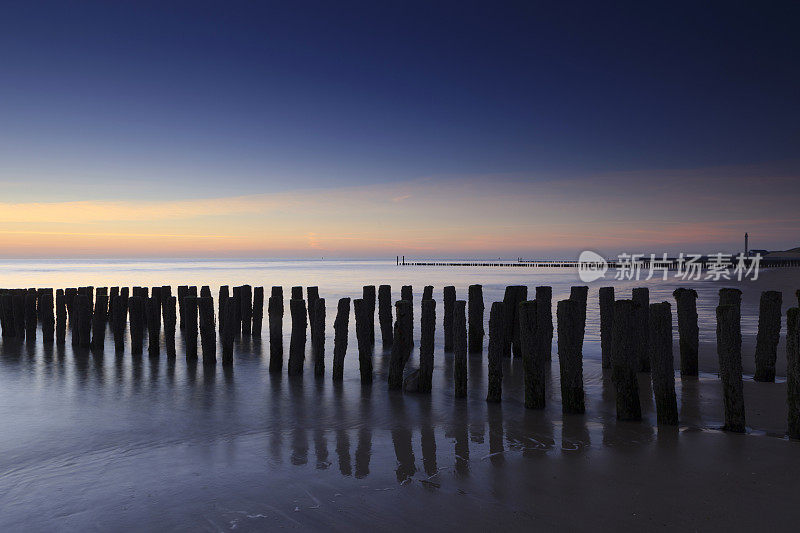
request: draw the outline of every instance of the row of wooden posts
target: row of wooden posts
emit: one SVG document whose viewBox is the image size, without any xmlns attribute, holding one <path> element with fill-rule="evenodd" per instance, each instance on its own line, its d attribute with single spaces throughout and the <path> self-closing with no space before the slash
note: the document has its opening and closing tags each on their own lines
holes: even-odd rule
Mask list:
<svg viewBox="0 0 800 533">
<path fill-rule="evenodd" d="M 221 342 L 223 364 L 232 364 L 234 339 L 239 335 L 261 337 L 264 303 L 264 287 L 238 286 L 219 289 L 217 319 L 210 287 L 179 286 L 175 297 L 169 287 L 114 287 L 57 289 L 54 301 L 52 289 L 0 289 L 0 324 L 4 341 L 35 341 L 37 326 L 40 322 L 44 343 L 64 344 L 69 322 L 72 346 L 104 350 L 106 323 L 110 324 L 117 353 L 124 351 L 124 330 L 129 319 L 131 354 L 142 354 L 146 329 L 149 356 L 159 356 L 162 319 L 167 356 L 175 357 L 176 323 L 183 332 L 187 360 L 197 360 L 199 338 L 204 364 L 216 364 L 218 326 Z M 611 369 L 618 420 L 641 420 L 637 372 L 651 372 L 659 425 L 678 425 L 678 414 L 674 383 L 671 304 L 667 302 L 650 304 L 648 288 L 633 288 L 631 299 L 615 300 L 614 287 L 599 288 L 602 367 Z M 364 287 L 362 298 L 353 300 L 361 382 L 371 384 L 376 302 L 383 346 L 391 348 L 388 376 L 388 388 L 430 393 L 432 385 L 436 307 L 432 286 L 425 286 L 421 303 L 419 368 L 403 377 L 413 346 L 413 287 L 404 285 L 393 317 L 390 285 Z M 523 360 L 525 407 L 534 409 L 544 408 L 546 373 L 551 361 L 553 327 L 551 286 L 536 287 L 534 299 L 529 300 L 527 286 L 508 286 L 502 302 L 492 303 L 489 319 L 487 402 L 500 402 L 502 397 L 502 358 L 513 355 Z M 745 432 L 741 352 L 741 290 L 722 288 L 716 313 L 719 369 L 724 394 L 725 430 Z M 588 286 L 571 287 L 570 297 L 557 303 L 558 346 L 562 408 L 565 413 L 585 412 L 582 369 L 582 350 L 586 321 Z M 467 352 L 482 352 L 484 336 L 484 303 L 481 285 L 470 285 L 467 300 L 457 300 L 455 286 L 443 287 L 444 350 L 454 354 L 455 397 L 467 396 Z M 292 322 L 287 373 L 302 375 L 309 323 L 315 376 L 325 375 L 325 301 L 316 287 L 307 287 L 305 300 L 302 287 L 292 287 L 289 303 Z M 755 357 L 755 380 L 773 382 L 782 320 L 782 293 L 766 290 L 761 297 Z M 673 292 L 677 306 L 681 376 L 698 375 L 699 332 L 695 290 L 680 288 Z M 800 373 L 798 307 L 787 312 L 787 378 L 790 437 L 800 439 Z M 275 286 L 267 303 L 270 340 L 270 373 L 283 371 L 283 288 Z M 347 345 L 351 299 L 339 299 L 334 327 L 333 379 L 341 382 Z"/>
</svg>

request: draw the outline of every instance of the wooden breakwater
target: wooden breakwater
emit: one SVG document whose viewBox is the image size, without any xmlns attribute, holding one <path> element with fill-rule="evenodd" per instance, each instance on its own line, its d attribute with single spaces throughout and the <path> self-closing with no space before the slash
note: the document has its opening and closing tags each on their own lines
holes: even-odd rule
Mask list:
<svg viewBox="0 0 800 533">
<path fill-rule="evenodd" d="M 262 337 L 265 288 L 252 286 L 220 287 L 216 304 L 209 287 L 178 286 L 176 297 L 167 285 L 154 287 L 87 287 L 56 289 L 48 288 L 0 289 L 0 332 L 3 344 L 36 343 L 39 331 L 44 345 L 65 345 L 69 331 L 74 349 L 102 355 L 106 348 L 106 330 L 110 329 L 115 352 L 123 355 L 126 343 L 133 357 L 142 357 L 145 347 L 150 358 L 160 358 L 162 346 L 168 358 L 176 358 L 180 341 L 188 364 L 193 364 L 201 353 L 203 365 L 226 365 L 234 364 L 234 341 L 240 337 Z M 599 293 L 602 366 L 612 373 L 618 420 L 642 420 L 638 373 L 650 373 L 659 425 L 679 425 L 673 364 L 672 303 L 650 303 L 647 288 L 634 289 L 632 298 L 615 300 L 614 287 L 602 287 Z M 403 286 L 400 299 L 391 306 L 391 286 L 364 286 L 361 299 L 340 298 L 334 322 L 333 380 L 341 381 L 348 345 L 351 306 L 354 313 L 357 352 L 361 383 L 368 386 L 374 378 L 373 355 L 378 330 L 384 347 L 390 349 L 387 379 L 389 389 L 430 394 L 433 382 L 437 313 L 433 287 L 425 287 L 421 307 L 418 369 L 407 368 L 414 348 L 412 286 Z M 534 299 L 529 299 L 526 286 L 508 286 L 503 300 L 490 304 L 488 336 L 488 403 L 503 400 L 502 358 L 521 358 L 524 377 L 524 406 L 530 409 L 543 409 L 546 403 L 547 372 L 552 356 L 554 329 L 550 287 L 536 287 Z M 746 431 L 742 368 L 741 291 L 723 287 L 716 310 L 717 355 L 723 395 L 725 430 L 736 432 Z M 480 285 L 470 285 L 467 300 L 460 300 L 454 285 L 443 288 L 444 351 L 453 354 L 454 398 L 468 397 L 467 353 L 482 354 L 485 342 L 483 293 Z M 583 350 L 586 321 L 588 286 L 576 286 L 556 307 L 561 402 L 563 413 L 584 413 Z M 291 321 L 287 374 L 303 375 L 309 328 L 314 376 L 326 376 L 326 302 L 316 287 L 292 287 L 289 302 Z M 764 290 L 761 297 L 755 355 L 755 380 L 774 384 L 782 317 L 782 293 Z M 675 289 L 681 378 L 698 375 L 699 330 L 695 290 Z M 800 307 L 791 307 L 786 314 L 787 403 L 788 407 L 787 431 L 789 438 L 800 439 Z M 267 304 L 271 374 L 284 372 L 283 323 L 285 308 L 282 287 L 272 287 Z M 376 303 L 381 327 L 375 328 Z"/>
<path fill-rule="evenodd" d="M 605 266 L 610 269 L 629 269 L 633 267 L 645 271 L 651 269 L 672 271 L 692 268 L 699 268 L 705 271 L 711 268 L 721 268 L 733 270 L 739 266 L 749 269 L 757 264 L 759 268 L 777 268 L 800 267 L 800 259 L 778 259 L 762 258 L 758 260 L 751 257 L 744 258 L 741 266 L 736 258 L 729 260 L 718 261 L 712 256 L 704 256 L 691 263 L 677 258 L 657 259 L 653 261 L 648 258 L 639 258 L 634 264 L 630 262 L 610 259 L 603 262 L 582 263 L 576 260 L 518 260 L 514 261 L 444 260 L 408 260 L 398 255 L 397 266 L 475 267 L 537 268 L 562 268 L 577 269 L 581 267 L 601 268 Z"/>
</svg>

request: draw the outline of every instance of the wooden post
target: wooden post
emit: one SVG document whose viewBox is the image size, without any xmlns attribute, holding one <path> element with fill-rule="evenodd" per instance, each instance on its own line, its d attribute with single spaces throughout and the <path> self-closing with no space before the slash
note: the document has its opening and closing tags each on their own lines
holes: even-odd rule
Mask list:
<svg viewBox="0 0 800 533">
<path fill-rule="evenodd" d="M 373 378 L 372 373 L 373 368 L 372 361 L 372 345 L 369 338 L 369 334 L 367 326 L 367 312 L 366 308 L 367 304 L 361 299 L 357 299 L 353 301 L 356 326 L 356 333 L 359 357 L 359 364 L 361 380 L 362 385 L 372 383 Z"/>
<path fill-rule="evenodd" d="M 367 285 L 362 287 L 362 298 L 364 301 L 366 306 L 365 310 L 367 314 L 367 326 L 370 336 L 370 341 L 373 345 L 375 342 L 375 321 L 376 299 L 376 289 L 374 285 Z"/>
<path fill-rule="evenodd" d="M 234 323 L 233 330 L 234 337 L 239 336 L 242 330 L 242 316 L 243 296 L 243 286 L 237 286 L 232 288 L 232 298 L 234 307 L 233 314 Z M 226 312 L 226 321 L 229 316 Z M 223 365 L 224 361 L 224 354 L 223 357 Z"/>
<path fill-rule="evenodd" d="M 184 298 L 188 296 L 189 289 L 187 285 L 180 285 L 177 289 L 178 316 L 179 318 L 179 327 L 181 331 L 185 330 Z"/>
<path fill-rule="evenodd" d="M 388 386 L 390 390 L 397 390 L 402 388 L 403 384 L 403 372 L 411 350 L 408 334 L 409 330 L 407 323 L 411 320 L 410 313 L 411 303 L 405 300 L 401 300 L 395 303 L 396 311 L 396 318 L 394 328 L 394 341 L 392 347 L 389 365 L 388 378 Z"/>
<path fill-rule="evenodd" d="M 650 304 L 649 314 L 649 341 L 653 389 L 656 403 L 658 425 L 678 425 L 678 414 L 674 380 L 672 329 L 672 321 L 671 308 L 668 302 Z"/>
<path fill-rule="evenodd" d="M 445 286 L 443 290 L 443 299 L 444 315 L 443 320 L 444 342 L 444 351 L 449 352 L 453 350 L 453 344 L 454 334 L 453 330 L 454 320 L 454 309 L 456 298 L 456 291 L 454 286 Z"/>
<path fill-rule="evenodd" d="M 717 349 L 719 361 L 720 378 L 722 383 L 724 400 L 725 424 L 723 429 L 734 432 L 745 432 L 746 427 L 743 394 L 741 350 L 741 337 L 740 314 L 735 305 L 719 305 L 716 310 L 717 320 Z"/>
<path fill-rule="evenodd" d="M 318 377 L 323 377 L 325 369 L 325 327 L 326 311 L 324 298 L 317 298 L 314 304 L 315 308 L 312 317 L 312 322 L 314 326 L 312 329 L 312 351 L 314 359 L 314 374 Z"/>
<path fill-rule="evenodd" d="M 37 308 L 36 310 L 37 297 L 35 291 L 26 291 L 24 298 L 24 312 L 25 334 L 25 338 L 28 343 L 32 344 L 36 342 L 37 319 Z"/>
<path fill-rule="evenodd" d="M 382 343 L 384 348 L 391 347 L 393 340 L 393 327 L 391 285 L 380 285 L 378 291 L 378 308 L 379 320 L 382 338 Z"/>
<path fill-rule="evenodd" d="M 306 312 L 306 302 L 302 299 L 292 298 L 290 301 L 290 310 L 292 321 L 288 367 L 288 375 L 302 375 L 303 372 L 306 341 L 307 317 Z"/>
<path fill-rule="evenodd" d="M 55 333 L 55 326 L 54 303 L 52 288 L 42 292 L 39 302 L 39 313 L 41 317 L 43 343 L 47 345 L 53 344 Z"/>
<path fill-rule="evenodd" d="M 765 291 L 761 293 L 758 327 L 757 340 L 755 352 L 755 369 L 754 380 L 764 382 L 775 382 L 775 366 L 777 358 L 777 349 L 780 338 L 782 295 L 781 291 Z"/>
<path fill-rule="evenodd" d="M 252 286 L 246 284 L 241 287 L 240 294 L 241 294 L 240 301 L 241 306 L 240 310 L 241 318 L 241 331 L 242 335 L 249 336 L 252 332 L 253 300 L 253 291 Z"/>
<path fill-rule="evenodd" d="M 698 316 L 696 304 L 697 293 L 694 289 L 679 288 L 672 292 L 676 301 L 678 320 L 681 376 L 698 376 L 698 369 L 699 337 Z"/>
<path fill-rule="evenodd" d="M 128 304 L 130 323 L 131 351 L 132 355 L 141 355 L 143 351 L 144 317 L 145 313 L 144 308 L 144 302 L 142 297 L 134 295 L 128 299 Z M 77 307 L 77 296 L 76 298 L 76 309 Z"/>
<path fill-rule="evenodd" d="M 546 368 L 548 364 L 546 353 L 537 348 L 540 344 L 537 331 L 538 325 L 537 315 L 538 311 L 538 301 L 532 300 L 520 303 L 519 315 L 520 325 L 520 338 L 522 351 L 525 397 L 525 407 L 529 409 L 543 409 L 546 404 L 545 390 Z"/>
<path fill-rule="evenodd" d="M 410 319 L 413 325 L 413 310 L 414 306 L 413 301 L 413 287 L 410 285 L 401 286 L 401 300 L 409 301 L 410 307 Z M 411 346 L 413 346 L 413 337 L 411 340 Z"/>
<path fill-rule="evenodd" d="M 197 303 L 199 319 L 199 326 L 201 343 L 204 365 L 216 365 L 216 348 L 217 344 L 215 323 L 214 320 L 214 302 L 209 290 L 206 295 L 197 299 Z M 228 302 L 233 305 L 233 300 L 229 297 Z M 234 329 L 233 334 L 235 335 L 237 330 Z"/>
<path fill-rule="evenodd" d="M 483 343 L 483 338 L 485 334 L 484 327 L 484 304 L 482 290 L 482 285 L 476 284 L 468 286 L 468 350 L 473 353 L 478 353 L 482 351 Z"/>
<path fill-rule="evenodd" d="M 187 361 L 194 361 L 198 359 L 198 332 L 199 304 L 197 296 L 186 295 L 183 299 L 184 317 L 183 316 L 184 330 L 184 335 L 186 346 L 186 357 Z"/>
<path fill-rule="evenodd" d="M 111 325 L 115 348 L 115 353 L 124 353 L 124 334 L 127 315 L 127 304 L 126 302 L 127 296 L 123 296 L 119 294 L 112 297 L 112 320 Z"/>
<path fill-rule="evenodd" d="M 161 313 L 162 301 L 161 286 L 151 287 L 151 298 L 154 299 L 157 307 L 152 313 L 147 312 L 147 320 L 148 336 L 152 330 L 153 331 L 152 327 L 150 323 L 151 319 L 156 320 L 156 329 L 157 337 L 160 337 L 161 329 Z"/>
<path fill-rule="evenodd" d="M 580 414 L 585 412 L 584 393 L 582 377 L 582 345 L 585 316 L 585 309 L 580 300 L 569 299 L 558 302 L 557 307 L 558 337 L 558 347 L 562 404 L 562 413 Z"/>
<path fill-rule="evenodd" d="M 342 298 L 338 301 L 337 310 L 337 314 L 334 323 L 334 345 L 333 368 L 333 381 L 338 382 L 343 381 L 343 377 L 344 359 L 346 354 L 348 342 L 348 335 L 350 308 L 350 298 Z"/>
<path fill-rule="evenodd" d="M 230 286 L 224 285 L 219 287 L 218 306 L 218 313 L 217 311 L 219 333 L 221 337 L 224 335 L 225 320 L 227 301 L 230 298 L 229 287 Z"/>
<path fill-rule="evenodd" d="M 79 308 L 79 346 L 85 348 L 90 348 L 91 342 L 92 304 L 93 300 L 90 295 L 91 291 L 87 291 L 78 297 L 76 301 Z"/>
<path fill-rule="evenodd" d="M 161 303 L 156 295 L 146 300 L 145 307 L 147 318 L 148 340 L 148 355 L 151 357 L 158 357 L 160 354 L 160 319 Z M 153 291 L 160 288 L 153 286 Z"/>
<path fill-rule="evenodd" d="M 467 381 L 468 377 L 467 364 L 467 336 L 466 313 L 466 300 L 456 300 L 454 304 L 453 331 L 454 373 L 455 390 L 454 395 L 457 398 L 467 397 Z"/>
<path fill-rule="evenodd" d="M 268 315 L 270 342 L 270 353 L 269 372 L 274 373 L 279 373 L 282 371 L 283 359 L 283 339 L 282 326 L 284 309 L 282 291 L 282 287 L 272 287 L 272 295 L 268 301 Z M 280 288 L 280 292 L 275 290 Z"/>
<path fill-rule="evenodd" d="M 241 295 L 238 287 L 234 289 L 234 297 L 228 299 L 225 305 L 225 324 L 221 338 L 222 342 L 222 365 L 229 366 L 233 364 L 233 352 L 234 342 L 237 334 L 240 330 L 240 321 L 236 319 L 241 310 L 241 298 L 236 297 Z"/>
<path fill-rule="evenodd" d="M 502 359 L 504 347 L 503 335 L 505 330 L 503 323 L 505 312 L 505 306 L 503 302 L 494 302 L 490 308 L 489 327 L 488 358 L 488 383 L 487 402 L 500 402 L 502 398 Z"/>
<path fill-rule="evenodd" d="M 719 290 L 719 306 L 730 305 L 734 307 L 739 316 L 741 316 L 741 290 L 734 288 L 723 288 Z"/>
<path fill-rule="evenodd" d="M 580 339 L 581 346 L 582 346 L 585 335 L 586 312 L 587 308 L 588 292 L 588 286 L 572 286 L 570 292 L 570 300 L 577 301 L 580 306 L 581 316 Z"/>
<path fill-rule="evenodd" d="M 601 352 L 602 368 L 611 368 L 611 360 L 613 328 L 613 307 L 615 296 L 614 291 L 614 287 L 600 287 L 599 292 L 600 324 L 601 338 Z"/>
<path fill-rule="evenodd" d="M 436 301 L 432 299 L 423 299 L 421 303 L 421 327 L 420 348 L 419 377 L 417 391 L 423 393 L 430 393 L 432 389 L 432 377 L 434 366 L 434 351 L 435 331 L 436 309 Z"/>
<path fill-rule="evenodd" d="M 56 343 L 59 345 L 64 345 L 66 338 L 67 312 L 65 291 L 62 289 L 57 289 L 56 294 Z"/>
<path fill-rule="evenodd" d="M 211 293 L 210 286 L 204 285 L 202 287 L 201 285 L 199 297 L 204 298 L 210 298 L 214 299 Z M 190 287 L 190 294 L 194 295 L 195 287 Z"/>
<path fill-rule="evenodd" d="M 430 285 L 426 286 L 424 286 L 423 291 L 422 300 L 428 300 L 433 299 L 433 293 L 434 287 Z"/>
<path fill-rule="evenodd" d="M 3 332 L 2 334 L 4 339 L 11 339 L 16 337 L 16 332 L 14 312 L 13 297 L 12 291 L 7 291 L 0 296 L 2 302 Z"/>
<path fill-rule="evenodd" d="M 638 370 L 641 372 L 650 372 L 650 356 L 648 343 L 649 337 L 649 289 L 645 287 L 632 288 L 632 299 L 634 305 L 636 332 L 636 347 L 639 364 Z"/>
<path fill-rule="evenodd" d="M 638 333 L 635 304 L 632 300 L 615 300 L 614 305 L 614 313 L 612 344 L 612 378 L 616 391 L 616 419 L 621 420 L 641 420 L 641 408 L 638 387 L 637 370 L 640 364 L 638 357 L 637 344 L 638 340 L 636 336 Z"/>
<path fill-rule="evenodd" d="M 104 349 L 104 343 L 107 319 L 108 299 L 107 295 L 101 293 L 97 295 L 95 303 L 95 309 L 92 320 L 92 335 L 91 346 L 92 350 L 102 352 Z"/>
<path fill-rule="evenodd" d="M 113 324 L 114 320 L 114 313 L 113 306 L 114 298 L 118 297 L 120 293 L 120 287 L 116 286 L 110 288 L 109 299 L 109 304 L 107 316 L 107 321 Z"/>
<path fill-rule="evenodd" d="M 254 287 L 253 298 L 252 325 L 252 336 L 255 338 L 260 339 L 262 335 L 262 329 L 264 306 L 264 287 Z"/>
<path fill-rule="evenodd" d="M 517 316 L 519 304 L 527 299 L 527 286 L 506 286 L 503 303 L 504 305 L 504 314 L 503 323 L 505 329 L 503 335 L 503 357 L 510 357 L 512 354 L 512 350 L 515 357 L 521 356 L 521 350 L 519 336 L 519 321 Z"/>
<path fill-rule="evenodd" d="M 800 308 L 794 307 L 787 310 L 787 335 L 786 339 L 787 359 L 787 393 L 788 415 L 788 435 L 790 439 L 800 439 Z"/>
<path fill-rule="evenodd" d="M 295 286 L 291 287 L 291 299 L 298 299 L 302 300 L 303 298 L 303 290 L 302 286 Z"/>
<path fill-rule="evenodd" d="M 176 357 L 176 347 L 175 342 L 177 315 L 176 314 L 176 308 L 177 298 L 173 296 L 167 296 L 163 302 L 163 311 L 164 329 L 165 347 L 168 357 L 172 358 Z"/>
</svg>

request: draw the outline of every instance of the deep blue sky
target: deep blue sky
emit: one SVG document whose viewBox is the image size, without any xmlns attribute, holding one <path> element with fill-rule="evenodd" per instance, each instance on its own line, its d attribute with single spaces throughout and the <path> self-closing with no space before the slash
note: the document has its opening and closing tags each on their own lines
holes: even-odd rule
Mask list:
<svg viewBox="0 0 800 533">
<path fill-rule="evenodd" d="M 800 135 L 799 3 L 753 2 L 632 3 L 612 9 L 602 2 L 154 2 L 23 2 L 4 2 L 0 16 L 0 138 L 6 174 L 70 177 L 112 183 L 118 178 L 218 184 L 221 175 L 231 194 L 333 184 L 393 181 L 425 176 L 498 173 L 549 175 L 763 163 L 796 158 Z"/>
</svg>

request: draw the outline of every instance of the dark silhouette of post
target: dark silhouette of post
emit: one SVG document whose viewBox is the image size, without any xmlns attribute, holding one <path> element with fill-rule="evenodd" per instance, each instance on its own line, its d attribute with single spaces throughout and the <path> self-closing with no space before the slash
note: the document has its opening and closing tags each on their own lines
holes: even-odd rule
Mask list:
<svg viewBox="0 0 800 533">
<path fill-rule="evenodd" d="M 290 300 L 290 310 L 292 321 L 288 367 L 288 375 L 302 375 L 303 371 L 306 340 L 307 321 L 306 306 L 306 302 L 302 299 L 294 298 Z"/>
<path fill-rule="evenodd" d="M 765 291 L 761 293 L 757 339 L 755 354 L 755 369 L 754 380 L 764 382 L 775 382 L 775 368 L 777 357 L 777 349 L 780 338 L 781 320 L 782 293 L 778 291 Z"/>
<path fill-rule="evenodd" d="M 552 312 L 552 288 L 549 286 L 537 286 L 535 290 L 535 300 L 537 303 L 537 311 L 536 315 L 537 319 L 537 345 L 538 349 L 541 353 L 546 355 L 546 361 L 550 362 L 552 358 L 553 325 Z"/>
<path fill-rule="evenodd" d="M 454 305 L 453 331 L 454 373 L 454 383 L 455 387 L 454 396 L 457 398 L 462 398 L 467 396 L 467 381 L 468 377 L 467 364 L 467 336 L 466 313 L 466 300 L 455 300 Z"/>
<path fill-rule="evenodd" d="M 187 361 L 193 361 L 198 359 L 198 330 L 199 306 L 198 297 L 186 295 L 183 299 L 184 301 L 184 315 L 183 319 L 184 329 L 184 336 L 186 347 L 186 357 Z"/>
<path fill-rule="evenodd" d="M 678 414 L 674 378 L 671 305 L 667 302 L 650 304 L 649 319 L 650 328 L 649 337 L 649 342 L 651 362 L 651 375 L 657 411 L 657 424 L 662 425 L 678 425 Z"/>
<path fill-rule="evenodd" d="M 454 286 L 445 286 L 443 290 L 443 304 L 444 310 L 443 322 L 444 342 L 444 349 L 447 353 L 453 350 L 453 335 L 454 313 L 454 309 L 456 298 L 456 291 Z"/>
<path fill-rule="evenodd" d="M 369 331 L 367 325 L 368 317 L 367 304 L 361 299 L 357 299 L 353 301 L 356 326 L 357 345 L 359 356 L 359 364 L 361 381 L 361 385 L 372 384 L 373 375 L 372 352 L 373 347 L 369 337 Z"/>
<path fill-rule="evenodd" d="M 792 439 L 800 439 L 800 308 L 794 307 L 787 310 L 787 334 L 786 338 L 787 360 L 787 393 L 788 415 L 788 436 Z"/>
<path fill-rule="evenodd" d="M 678 320 L 681 376 L 698 376 L 699 331 L 697 307 L 696 305 L 697 293 L 694 289 L 678 288 L 672 293 L 676 301 Z"/>
<path fill-rule="evenodd" d="M 25 338 L 27 342 L 32 344 L 35 343 L 37 326 L 37 307 L 36 309 L 37 297 L 35 291 L 26 291 L 25 295 L 24 304 Z"/>
<path fill-rule="evenodd" d="M 320 377 L 324 376 L 325 364 L 325 321 L 326 317 L 325 298 L 317 298 L 313 315 L 314 328 L 312 328 L 312 351 L 314 359 L 314 370 L 315 376 Z"/>
<path fill-rule="evenodd" d="M 468 291 L 468 350 L 473 353 L 478 353 L 482 351 L 483 343 L 483 338 L 485 334 L 484 327 L 484 304 L 482 290 L 482 285 L 475 284 L 469 286 Z"/>
<path fill-rule="evenodd" d="M 740 314 L 735 305 L 719 305 L 716 310 L 717 320 L 717 349 L 719 361 L 720 377 L 723 389 L 725 420 L 724 430 L 735 432 L 745 432 L 745 414 L 743 394 L 741 350 L 741 337 Z"/>
<path fill-rule="evenodd" d="M 212 366 L 216 364 L 216 357 L 217 343 L 216 330 L 214 318 L 214 302 L 210 290 L 204 291 L 201 290 L 201 294 L 206 294 L 197 299 L 197 309 L 199 321 L 199 328 L 203 359 L 203 366 Z"/>
<path fill-rule="evenodd" d="M 350 308 L 350 298 L 342 298 L 338 301 L 336 317 L 334 321 L 334 345 L 333 368 L 333 381 L 338 382 L 343 381 L 343 377 L 344 359 L 346 354 L 348 343 L 348 335 Z"/>
<path fill-rule="evenodd" d="M 319 294 L 318 287 L 314 286 L 306 287 L 307 311 L 312 344 L 312 353 L 313 349 L 315 331 L 316 326 L 313 317 L 315 310 L 316 302 L 319 298 Z"/>
<path fill-rule="evenodd" d="M 648 342 L 649 338 L 649 289 L 645 287 L 641 287 L 632 289 L 632 299 L 634 303 L 636 334 L 636 347 L 639 364 L 638 370 L 641 372 L 650 372 L 650 358 Z"/>
<path fill-rule="evenodd" d="M 391 285 L 380 285 L 378 291 L 378 308 L 379 320 L 382 338 L 382 344 L 384 348 L 391 347 L 393 340 L 393 325 L 392 308 Z"/>
<path fill-rule="evenodd" d="M 56 343 L 59 345 L 64 345 L 66 338 L 67 314 L 66 300 L 65 291 L 62 289 L 57 289 L 56 294 Z"/>
<path fill-rule="evenodd" d="M 189 295 L 188 289 L 188 285 L 180 285 L 177 289 L 178 316 L 179 318 L 179 327 L 182 332 L 185 328 L 185 323 L 184 304 L 183 299 Z"/>
<path fill-rule="evenodd" d="M 362 298 L 365 304 L 365 311 L 367 314 L 367 327 L 369 334 L 370 341 L 374 346 L 375 340 L 375 321 L 376 299 L 376 289 L 374 285 L 367 285 L 362 287 Z"/>
<path fill-rule="evenodd" d="M 410 302 L 405 300 L 401 300 L 395 303 L 396 311 L 396 317 L 393 335 L 394 339 L 390 357 L 388 376 L 388 386 L 390 390 L 397 390 L 402 388 L 403 384 L 403 372 L 411 350 L 408 322 L 411 322 Z"/>
<path fill-rule="evenodd" d="M 432 379 L 434 364 L 434 352 L 436 309 L 436 301 L 431 298 L 429 299 L 423 299 L 421 305 L 421 325 L 420 348 L 420 364 L 419 369 L 418 392 L 425 393 L 430 393 L 432 389 Z"/>
<path fill-rule="evenodd" d="M 410 304 L 411 320 L 413 324 L 413 310 L 414 306 L 413 301 L 413 288 L 410 284 L 405 286 L 401 286 L 401 299 L 409 302 Z M 412 340 L 412 347 L 413 345 L 413 338 Z"/>
<path fill-rule="evenodd" d="M 543 409 L 546 403 L 545 392 L 546 367 L 548 363 L 546 353 L 539 349 L 540 344 L 537 331 L 538 325 L 537 315 L 538 311 L 538 302 L 533 300 L 520 303 L 519 315 L 520 325 L 520 337 L 522 352 L 525 398 L 525 407 L 529 409 Z"/>
<path fill-rule="evenodd" d="M 614 311 L 612 353 L 612 378 L 616 392 L 616 419 L 621 420 L 641 420 L 641 408 L 638 390 L 638 382 L 636 372 L 640 365 L 638 357 L 638 329 L 636 313 L 636 306 L 632 300 L 615 300 L 614 305 Z"/>
<path fill-rule="evenodd" d="M 588 286 L 572 286 L 570 292 L 570 300 L 577 301 L 580 305 L 582 321 L 581 322 L 582 326 L 581 327 L 580 341 L 582 346 L 585 335 L 585 329 L 588 294 Z"/>
<path fill-rule="evenodd" d="M 238 287 L 234 287 L 234 296 L 226 301 L 224 313 L 224 324 L 222 336 L 222 365 L 229 366 L 233 364 L 233 352 L 235 339 L 237 334 L 240 330 L 240 322 L 237 318 L 237 314 L 241 312 L 241 289 Z"/>
<path fill-rule="evenodd" d="M 48 345 L 53 344 L 55 335 L 55 326 L 54 303 L 52 288 L 42 292 L 39 302 L 39 306 L 38 310 L 41 317 L 41 321 L 43 344 Z"/>
<path fill-rule="evenodd" d="M 140 355 L 143 353 L 144 321 L 145 310 L 144 307 L 144 301 L 142 297 L 135 295 L 129 298 L 128 302 L 130 325 L 131 349 L 132 355 Z M 77 310 L 78 304 L 76 295 L 76 300 L 75 305 Z"/>
<path fill-rule="evenodd" d="M 426 286 L 424 286 L 423 291 L 422 300 L 428 300 L 433 299 L 433 293 L 434 287 L 430 285 Z"/>
<path fill-rule="evenodd" d="M 558 347 L 562 404 L 562 412 L 580 414 L 585 412 L 584 391 L 582 377 L 582 345 L 585 315 L 582 303 L 578 300 L 569 299 L 558 302 L 557 307 L 558 339 Z"/>
<path fill-rule="evenodd" d="M 95 303 L 95 309 L 92 320 L 92 333 L 91 348 L 95 351 L 102 352 L 104 348 L 105 333 L 107 320 L 108 299 L 107 295 L 101 293 L 97 295 Z"/>
<path fill-rule="evenodd" d="M 527 286 L 509 286 L 505 288 L 504 302 L 503 300 L 505 312 L 503 322 L 505 329 L 503 336 L 504 340 L 503 355 L 509 358 L 512 354 L 516 357 L 521 356 L 521 351 L 519 335 L 519 330 L 518 309 L 520 303 L 527 300 Z"/>
<path fill-rule="evenodd" d="M 119 354 L 124 352 L 124 340 L 125 326 L 127 314 L 127 307 L 126 302 L 127 296 L 120 295 L 116 295 L 112 297 L 111 307 L 112 309 L 112 320 L 111 324 L 112 332 L 115 348 L 115 352 Z"/>
<path fill-rule="evenodd" d="M 282 329 L 284 309 L 282 291 L 282 287 L 272 287 L 272 295 L 268 301 L 268 315 L 270 342 L 270 355 L 269 372 L 274 373 L 281 373 L 283 364 L 283 334 Z M 280 291 L 276 291 L 276 289 L 281 289 Z"/>
<path fill-rule="evenodd" d="M 168 357 L 172 358 L 176 357 L 176 348 L 175 341 L 177 318 L 177 309 L 176 311 L 177 298 L 173 296 L 168 296 L 163 302 L 164 335 L 166 352 Z"/>
<path fill-rule="evenodd" d="M 611 368 L 611 356 L 613 341 L 612 342 L 613 330 L 613 307 L 615 298 L 614 287 L 600 287 L 599 292 L 600 326 L 601 338 L 601 354 L 602 368 Z"/>
<path fill-rule="evenodd" d="M 145 310 L 147 318 L 148 340 L 148 355 L 154 358 L 160 356 L 160 330 L 161 322 L 160 317 L 161 307 L 161 303 L 158 297 L 149 297 L 145 303 Z M 153 287 L 153 290 L 160 289 L 157 287 Z"/>
<path fill-rule="evenodd" d="M 224 335 L 225 320 L 227 301 L 230 297 L 229 290 L 229 286 L 225 285 L 221 285 L 219 289 L 218 298 L 218 310 L 217 314 L 218 318 L 218 324 L 220 336 Z"/>
<path fill-rule="evenodd" d="M 262 335 L 262 329 L 264 306 L 264 286 L 254 287 L 253 298 L 252 323 L 252 336 L 255 338 L 260 339 Z"/>
<path fill-rule="evenodd" d="M 303 299 L 303 287 L 301 286 L 295 286 L 291 287 L 291 299 Z M 291 308 L 290 311 L 291 313 Z"/>
<path fill-rule="evenodd" d="M 488 358 L 488 381 L 487 402 L 500 402 L 502 398 L 502 361 L 504 346 L 504 326 L 503 322 L 505 313 L 505 304 L 502 302 L 494 302 L 490 308 L 489 327 Z"/>
<path fill-rule="evenodd" d="M 252 329 L 253 303 L 253 293 L 252 286 L 247 284 L 242 286 L 240 290 L 241 328 L 242 335 L 248 336 L 251 335 Z"/>
</svg>

